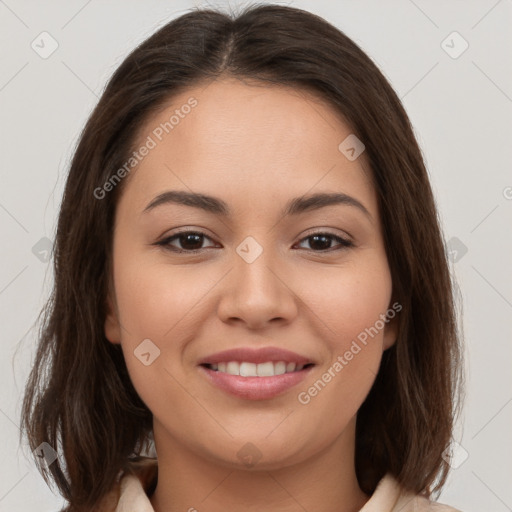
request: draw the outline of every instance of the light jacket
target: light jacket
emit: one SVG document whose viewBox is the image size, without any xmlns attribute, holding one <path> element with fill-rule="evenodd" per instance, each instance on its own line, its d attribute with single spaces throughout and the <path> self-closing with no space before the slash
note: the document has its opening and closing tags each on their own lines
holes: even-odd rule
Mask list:
<svg viewBox="0 0 512 512">
<path fill-rule="evenodd" d="M 149 489 L 153 488 L 157 474 L 157 459 L 148 459 L 137 464 L 136 474 L 127 474 L 122 477 L 115 487 L 103 500 L 98 512 L 154 512 L 147 493 Z M 387 474 L 379 482 L 373 494 L 359 512 L 462 512 L 447 505 L 431 501 L 425 497 L 403 490 L 391 474 Z"/>
</svg>

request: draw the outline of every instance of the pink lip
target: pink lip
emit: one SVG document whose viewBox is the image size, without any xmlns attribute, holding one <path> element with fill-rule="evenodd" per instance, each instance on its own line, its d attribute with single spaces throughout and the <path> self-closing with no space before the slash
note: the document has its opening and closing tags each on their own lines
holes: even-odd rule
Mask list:
<svg viewBox="0 0 512 512">
<path fill-rule="evenodd" d="M 200 360 L 198 364 L 202 365 L 207 364 L 215 364 L 221 362 L 228 362 L 232 361 L 257 363 L 272 362 L 277 362 L 282 361 L 286 363 L 293 362 L 298 365 L 303 364 L 314 363 L 314 361 L 293 352 L 283 349 L 275 347 L 265 347 L 260 349 L 248 348 L 236 348 L 212 354 Z"/>
<path fill-rule="evenodd" d="M 228 393 L 237 397 L 250 400 L 263 400 L 275 397 L 303 381 L 313 366 L 306 367 L 302 370 L 275 376 L 263 377 L 246 377 L 231 375 L 227 373 L 216 371 L 204 366 L 198 366 L 199 369 L 211 383 Z M 250 362 L 245 356 L 242 360 Z M 234 358 L 231 361 L 238 359 Z"/>
</svg>

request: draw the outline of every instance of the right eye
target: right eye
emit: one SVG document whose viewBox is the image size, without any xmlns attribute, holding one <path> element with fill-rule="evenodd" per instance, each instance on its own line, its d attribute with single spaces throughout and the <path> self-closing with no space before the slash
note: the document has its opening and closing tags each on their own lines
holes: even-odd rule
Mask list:
<svg viewBox="0 0 512 512">
<path fill-rule="evenodd" d="M 180 253 L 197 253 L 208 247 L 203 248 L 202 245 L 205 239 L 210 239 L 206 234 L 199 231 L 181 231 L 163 239 L 156 244 L 172 251 Z M 171 243 L 178 242 L 182 247 L 176 247 Z"/>
</svg>

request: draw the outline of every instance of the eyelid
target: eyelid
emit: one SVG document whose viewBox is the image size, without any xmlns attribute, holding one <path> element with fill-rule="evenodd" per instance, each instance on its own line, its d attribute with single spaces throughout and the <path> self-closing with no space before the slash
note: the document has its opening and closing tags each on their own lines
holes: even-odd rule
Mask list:
<svg viewBox="0 0 512 512">
<path fill-rule="evenodd" d="M 355 245 L 350 235 L 343 236 L 333 232 L 327 228 L 310 228 L 314 231 L 307 231 L 294 246 L 303 242 L 316 235 L 326 235 L 338 241 L 338 247 L 317 251 L 310 249 L 304 249 L 310 252 L 318 254 L 326 254 L 331 252 L 335 252 L 354 247 Z M 191 228 L 185 227 L 176 232 L 167 235 L 159 241 L 154 244 L 155 245 L 162 246 L 175 253 L 188 254 L 196 254 L 207 249 L 211 249 L 213 247 L 206 247 L 192 250 L 180 249 L 170 245 L 170 241 L 176 240 L 180 235 L 193 234 L 199 235 L 215 242 L 209 235 L 200 229 Z"/>
<path fill-rule="evenodd" d="M 333 247 L 328 249 L 317 251 L 310 249 L 305 249 L 314 254 L 326 254 L 341 251 L 345 249 L 349 249 L 355 246 L 355 244 L 351 238 L 352 237 L 345 237 L 327 230 L 318 230 L 305 235 L 301 238 L 298 243 L 299 244 L 316 235 L 323 235 L 331 238 L 338 241 L 338 247 Z"/>
<path fill-rule="evenodd" d="M 170 245 L 170 241 L 177 240 L 179 236 L 189 234 L 194 234 L 202 236 L 207 239 L 214 241 L 213 238 L 201 229 L 190 228 L 186 227 L 179 230 L 179 231 L 166 235 L 153 245 L 162 246 L 173 252 L 178 253 L 185 253 L 192 254 L 200 252 L 212 247 L 208 247 L 199 249 L 191 250 L 180 249 Z"/>
<path fill-rule="evenodd" d="M 305 232 L 305 234 L 301 238 L 301 242 L 305 238 L 316 235 L 322 234 L 329 235 L 333 237 L 337 237 L 343 239 L 348 242 L 353 242 L 353 238 L 348 232 L 344 231 L 342 233 L 333 231 L 334 228 L 326 228 L 319 227 L 315 228 L 311 228 Z"/>
</svg>

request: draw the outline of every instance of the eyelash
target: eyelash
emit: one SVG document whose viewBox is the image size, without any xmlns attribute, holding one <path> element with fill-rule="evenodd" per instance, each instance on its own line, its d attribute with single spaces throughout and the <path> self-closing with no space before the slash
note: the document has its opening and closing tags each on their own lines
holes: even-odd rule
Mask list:
<svg viewBox="0 0 512 512">
<path fill-rule="evenodd" d="M 205 233 L 198 231 L 187 230 L 179 232 L 156 243 L 155 245 L 162 246 L 166 249 L 176 253 L 182 253 L 195 254 L 209 248 L 193 249 L 194 250 L 179 249 L 170 245 L 170 242 L 176 240 L 181 236 L 190 234 L 202 236 L 205 238 L 210 239 Z M 324 250 L 316 251 L 310 248 L 309 251 L 320 254 L 330 252 L 337 251 L 354 247 L 354 243 L 349 240 L 328 232 L 319 231 L 319 232 L 312 233 L 300 240 L 299 243 L 315 236 L 324 236 L 329 237 L 339 242 L 340 248 L 336 249 L 330 248 Z"/>
</svg>

